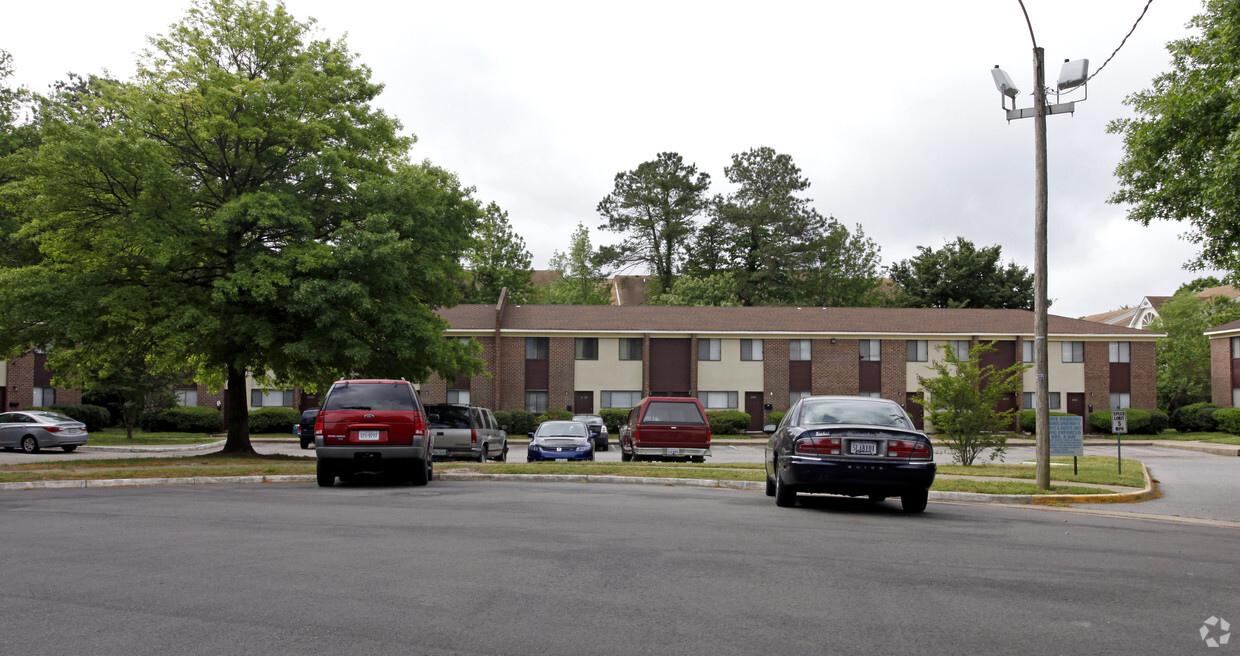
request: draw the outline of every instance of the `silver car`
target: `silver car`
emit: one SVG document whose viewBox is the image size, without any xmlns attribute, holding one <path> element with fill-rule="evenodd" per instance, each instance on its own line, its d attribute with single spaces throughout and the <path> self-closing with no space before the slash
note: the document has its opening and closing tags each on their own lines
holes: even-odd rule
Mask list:
<svg viewBox="0 0 1240 656">
<path fill-rule="evenodd" d="M 62 414 L 48 411 L 19 411 L 0 414 L 0 447 L 7 449 L 19 448 L 26 453 L 37 453 L 41 448 L 60 447 L 66 452 L 72 452 L 79 446 L 87 443 L 88 433 L 84 424 Z"/>
</svg>

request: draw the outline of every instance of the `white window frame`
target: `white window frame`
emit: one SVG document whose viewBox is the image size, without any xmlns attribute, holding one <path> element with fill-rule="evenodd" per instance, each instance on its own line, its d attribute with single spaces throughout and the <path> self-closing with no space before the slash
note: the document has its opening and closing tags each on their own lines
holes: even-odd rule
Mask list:
<svg viewBox="0 0 1240 656">
<path fill-rule="evenodd" d="M 949 348 L 953 349 L 957 359 L 961 361 L 967 361 L 970 356 L 970 350 L 971 344 L 970 340 L 948 340 Z"/>
<path fill-rule="evenodd" d="M 549 338 L 545 337 L 526 337 L 526 360 L 545 360 L 549 359 Z M 530 358 L 531 354 L 535 357 Z"/>
<path fill-rule="evenodd" d="M 549 408 L 549 392 L 546 390 L 526 390 L 525 395 L 525 409 L 534 414 L 541 414 Z"/>
<path fill-rule="evenodd" d="M 739 393 L 735 391 L 698 391 L 698 398 L 704 408 L 712 410 L 738 409 Z"/>
<path fill-rule="evenodd" d="M 1114 363 L 1130 363 L 1130 342 L 1124 341 L 1109 342 L 1109 362 Z"/>
<path fill-rule="evenodd" d="M 600 405 L 603 408 L 610 408 L 629 409 L 635 407 L 640 401 L 642 395 L 640 391 L 612 390 L 605 390 L 601 392 Z"/>
<path fill-rule="evenodd" d="M 471 401 L 471 389 L 448 389 L 446 393 L 446 403 L 452 403 L 469 404 Z"/>
<path fill-rule="evenodd" d="M 184 388 L 178 388 L 174 390 L 176 397 L 178 406 L 191 407 L 196 407 L 198 404 L 198 391 L 196 387 L 188 387 Z"/>
<path fill-rule="evenodd" d="M 1061 410 L 1061 394 L 1058 392 L 1048 392 L 1048 409 L 1054 411 Z M 1036 392 L 1023 392 L 1023 409 L 1036 409 Z"/>
<path fill-rule="evenodd" d="M 928 362 L 929 357 L 928 340 L 907 340 L 907 350 L 906 357 L 908 362 Z"/>
<path fill-rule="evenodd" d="M 280 389 L 253 388 L 251 391 L 250 407 L 254 408 L 277 407 L 295 407 L 295 394 L 294 390 L 288 389 L 284 390 Z"/>
<path fill-rule="evenodd" d="M 643 345 L 642 338 L 618 338 L 618 359 L 621 361 L 642 361 L 642 351 Z M 636 353 L 633 352 L 635 347 Z"/>
<path fill-rule="evenodd" d="M 741 354 L 740 359 L 743 361 L 763 361 L 763 339 L 740 339 L 740 350 Z"/>
<path fill-rule="evenodd" d="M 1129 392 L 1112 392 L 1110 395 L 1110 399 L 1111 409 L 1126 409 L 1131 407 L 1131 397 Z"/>
<path fill-rule="evenodd" d="M 591 337 L 585 338 L 575 338 L 575 360 L 595 361 L 598 360 L 598 338 Z"/>
<path fill-rule="evenodd" d="M 789 344 L 789 361 L 810 361 L 812 358 L 812 351 L 811 340 L 807 339 L 792 339 Z"/>
<path fill-rule="evenodd" d="M 1034 348 L 1035 344 L 1034 340 L 1023 340 L 1022 345 L 1022 363 L 1031 363 L 1035 362 L 1035 350 Z"/>
<path fill-rule="evenodd" d="M 858 340 L 859 346 L 859 360 L 866 361 L 872 362 L 877 361 L 881 361 L 881 341 L 876 339 Z"/>
<path fill-rule="evenodd" d="M 698 361 L 719 361 L 721 358 L 721 339 L 717 338 L 698 339 Z"/>
<path fill-rule="evenodd" d="M 1084 341 L 1063 341 L 1061 349 L 1061 362 L 1066 363 L 1083 363 L 1084 359 Z"/>
<path fill-rule="evenodd" d="M 56 397 L 56 391 L 54 387 L 33 387 L 32 392 L 33 396 L 32 401 L 32 407 L 49 407 L 56 404 L 55 395 Z"/>
</svg>

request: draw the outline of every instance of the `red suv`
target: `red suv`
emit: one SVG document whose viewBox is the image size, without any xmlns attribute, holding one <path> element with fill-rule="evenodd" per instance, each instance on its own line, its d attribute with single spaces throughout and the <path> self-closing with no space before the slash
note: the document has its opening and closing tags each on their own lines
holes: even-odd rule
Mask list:
<svg viewBox="0 0 1240 656">
<path fill-rule="evenodd" d="M 630 411 L 627 422 L 620 430 L 621 461 L 640 461 L 646 459 L 670 459 L 703 462 L 705 457 L 710 455 L 711 430 L 703 409 L 698 399 L 690 397 L 647 397 Z"/>
<path fill-rule="evenodd" d="M 315 422 L 314 437 L 316 448 L 318 486 L 331 487 L 338 475 L 345 482 L 359 472 L 378 472 L 394 474 L 417 485 L 426 485 L 433 476 L 432 446 L 422 405 L 412 384 L 404 380 L 342 380 L 335 382 L 325 397 Z"/>
</svg>

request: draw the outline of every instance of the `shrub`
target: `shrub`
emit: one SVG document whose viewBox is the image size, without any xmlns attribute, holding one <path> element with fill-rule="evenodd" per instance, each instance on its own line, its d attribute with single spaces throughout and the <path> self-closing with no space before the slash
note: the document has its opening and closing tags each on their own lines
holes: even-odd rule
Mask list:
<svg viewBox="0 0 1240 656">
<path fill-rule="evenodd" d="M 1160 410 L 1152 410 L 1150 413 L 1150 418 L 1152 434 L 1159 434 L 1168 428 L 1170 420 L 1167 414 Z"/>
<path fill-rule="evenodd" d="M 744 412 L 733 410 L 706 411 L 707 420 L 710 426 L 711 433 L 715 435 L 744 434 L 748 429 L 751 415 Z"/>
<path fill-rule="evenodd" d="M 1240 408 L 1221 408 L 1214 412 L 1213 417 L 1216 421 L 1218 429 L 1232 434 L 1240 435 Z"/>
<path fill-rule="evenodd" d="M 573 413 L 567 410 L 563 410 L 556 408 L 547 410 L 537 417 L 538 422 L 550 421 L 571 420 Z"/>
<path fill-rule="evenodd" d="M 1027 433 L 1035 433 L 1036 429 L 1036 410 L 1030 409 L 1020 410 L 1017 414 L 1020 430 Z M 1054 411 L 1050 411 L 1050 416 L 1075 416 L 1070 413 Z"/>
<path fill-rule="evenodd" d="M 1127 428 L 1128 434 L 1140 434 L 1151 435 L 1156 434 L 1162 430 L 1159 426 L 1168 420 L 1165 414 L 1160 411 L 1151 411 L 1131 408 L 1126 410 L 1127 414 Z M 1093 412 L 1089 417 L 1090 424 L 1096 431 L 1106 434 L 1111 434 L 1112 420 L 1111 409 L 1106 409 Z"/>
<path fill-rule="evenodd" d="M 1210 432 L 1217 430 L 1217 423 L 1212 416 L 1218 408 L 1217 404 L 1202 402 L 1184 406 L 1178 409 L 1172 414 L 1170 423 L 1171 427 L 1180 432 Z"/>
<path fill-rule="evenodd" d="M 111 416 L 108 410 L 102 406 L 82 404 L 57 404 L 50 407 L 49 410 L 63 414 L 86 425 L 86 430 L 91 433 L 111 425 Z"/>
<path fill-rule="evenodd" d="M 626 423 L 630 410 L 618 408 L 607 408 L 599 411 L 600 416 L 602 417 L 609 433 L 613 436 L 618 435 L 622 426 Z"/>
<path fill-rule="evenodd" d="M 140 429 L 146 432 L 176 432 L 209 433 L 219 432 L 222 427 L 222 417 L 220 412 L 214 408 L 190 406 L 176 406 L 168 409 L 143 412 L 139 421 Z"/>
<path fill-rule="evenodd" d="M 538 422 L 537 418 L 531 413 L 523 409 L 508 411 L 494 411 L 493 414 L 497 422 L 502 426 L 507 426 L 506 431 L 509 435 L 518 435 L 522 436 L 527 435 L 536 429 Z"/>
<path fill-rule="evenodd" d="M 254 410 L 249 413 L 249 433 L 255 434 L 291 433 L 292 425 L 300 423 L 300 413 L 293 408 L 283 407 L 266 407 Z"/>
</svg>

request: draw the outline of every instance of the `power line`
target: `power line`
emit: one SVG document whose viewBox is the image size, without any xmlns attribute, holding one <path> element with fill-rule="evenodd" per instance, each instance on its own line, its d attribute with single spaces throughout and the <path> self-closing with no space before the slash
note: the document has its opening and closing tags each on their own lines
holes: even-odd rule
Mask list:
<svg viewBox="0 0 1240 656">
<path fill-rule="evenodd" d="M 1134 33 L 1136 28 L 1146 13 L 1153 0 L 1148 0 L 1141 13 L 1134 23 L 1128 34 L 1123 39 L 1119 45 L 1107 60 L 1091 75 L 1087 78 L 1086 83 L 1094 78 L 1114 57 L 1124 45 L 1129 37 Z"/>
</svg>

